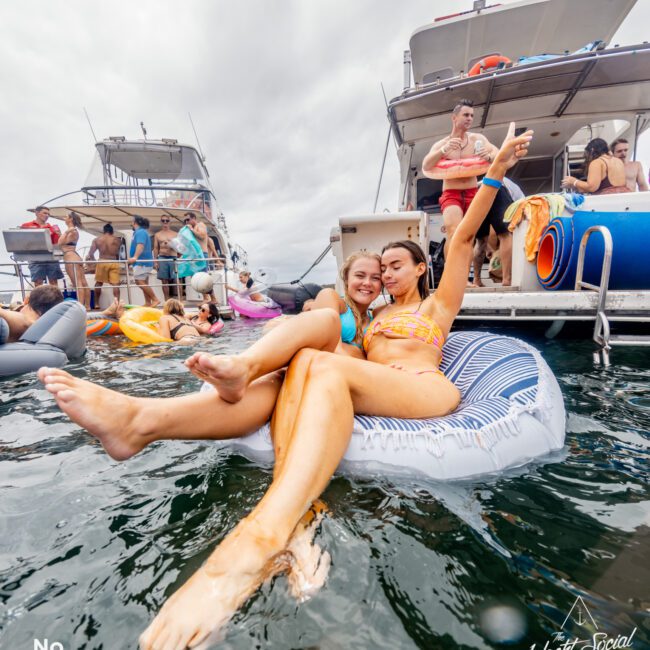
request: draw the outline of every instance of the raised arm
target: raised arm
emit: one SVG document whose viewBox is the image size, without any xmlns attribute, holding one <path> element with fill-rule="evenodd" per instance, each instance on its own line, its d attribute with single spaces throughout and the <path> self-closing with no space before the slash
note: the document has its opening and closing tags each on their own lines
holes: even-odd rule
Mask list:
<svg viewBox="0 0 650 650">
<path fill-rule="evenodd" d="M 464 295 L 473 248 L 475 236 L 490 208 L 506 173 L 519 159 L 526 155 L 533 132 L 529 130 L 518 137 L 514 137 L 515 124 L 511 123 L 505 139 L 486 175 L 484 181 L 455 232 L 451 240 L 444 270 L 438 287 L 434 295 L 428 299 L 432 301 L 438 322 L 443 330 L 448 331 L 460 309 Z M 497 188 L 485 182 L 496 181 Z"/>
</svg>

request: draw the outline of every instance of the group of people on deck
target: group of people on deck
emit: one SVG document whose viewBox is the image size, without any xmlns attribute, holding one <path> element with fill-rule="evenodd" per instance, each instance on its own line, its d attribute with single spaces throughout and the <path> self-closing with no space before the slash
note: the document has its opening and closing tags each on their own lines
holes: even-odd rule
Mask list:
<svg viewBox="0 0 650 650">
<path fill-rule="evenodd" d="M 605 194 L 634 191 L 648 191 L 648 186 L 641 163 L 637 161 L 628 161 L 629 143 L 625 138 L 618 138 L 609 146 L 602 138 L 594 138 L 585 147 L 584 181 L 569 175 L 562 180 L 562 188 L 575 192 L 595 194 Z M 481 272 L 488 247 L 488 239 L 492 231 L 498 240 L 492 246 L 493 251 L 498 249 L 502 272 L 502 286 L 510 286 L 512 279 L 512 235 L 504 221 L 504 216 L 509 204 L 525 195 L 514 182 L 506 178 L 477 233 L 473 259 L 473 285 L 482 287 Z M 474 109 L 471 100 L 462 100 L 454 109 L 451 117 L 452 129 L 450 135 L 435 143 L 423 161 L 422 170 L 425 175 L 432 172 L 442 159 L 459 160 L 474 157 L 481 158 L 487 162 L 492 161 L 498 150 L 483 135 L 469 132 L 474 120 Z M 445 257 L 452 237 L 477 192 L 480 183 L 477 176 L 457 178 L 446 178 L 443 182 L 442 192 L 439 202 L 442 213 L 446 238 Z"/>
<path fill-rule="evenodd" d="M 111 285 L 114 298 L 119 299 L 121 276 L 125 264 L 120 262 L 120 255 L 124 245 L 123 238 L 115 235 L 113 226 L 109 223 L 104 224 L 102 235 L 94 238 L 84 261 L 76 250 L 82 225 L 80 216 L 72 210 L 64 218 L 67 229 L 62 233 L 59 227 L 49 222 L 50 210 L 45 206 L 38 206 L 34 209 L 35 219 L 20 225 L 25 229 L 44 229 L 48 231 L 53 245 L 61 249 L 66 272 L 79 301 L 89 310 L 91 305 L 89 285 L 85 276 L 90 267 L 94 266 L 95 281 L 94 286 L 95 305 L 99 306 L 103 284 Z M 171 217 L 161 216 L 159 231 L 152 238 L 149 233 L 150 223 L 147 218 L 135 215 L 132 222 L 133 236 L 126 261 L 130 268 L 133 279 L 143 292 L 145 306 L 156 306 L 160 303 L 149 283 L 150 274 L 155 271 L 160 282 L 165 300 L 171 297 L 176 286 L 180 287 L 179 299 L 183 300 L 183 284 L 178 282 L 177 262 L 179 255 L 171 242 L 179 233 L 170 227 Z M 198 221 L 195 213 L 189 212 L 184 215 L 183 225 L 187 226 L 196 240 L 206 261 L 203 268 L 223 268 L 225 264 L 204 224 Z M 37 287 L 45 283 L 55 286 L 64 278 L 58 260 L 31 262 L 29 268 L 32 283 Z M 203 296 L 205 300 L 216 302 L 213 291 Z"/>
</svg>

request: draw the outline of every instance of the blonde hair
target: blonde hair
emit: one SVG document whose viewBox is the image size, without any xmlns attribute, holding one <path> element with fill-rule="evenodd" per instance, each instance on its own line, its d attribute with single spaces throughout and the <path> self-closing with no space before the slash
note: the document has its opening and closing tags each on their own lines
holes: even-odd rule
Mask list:
<svg viewBox="0 0 650 650">
<path fill-rule="evenodd" d="M 354 263 L 360 259 L 371 259 L 376 261 L 381 266 L 381 258 L 378 254 L 366 251 L 359 251 L 350 255 L 345 261 L 340 270 L 340 276 L 344 284 L 344 300 L 352 312 L 354 318 L 356 329 L 354 343 L 361 344 L 363 337 L 363 318 L 354 302 L 348 292 L 348 283 L 349 273 Z"/>
<path fill-rule="evenodd" d="M 163 313 L 168 314 L 173 314 L 181 316 L 185 315 L 183 303 L 177 299 L 171 298 L 164 302 L 163 309 Z"/>
</svg>

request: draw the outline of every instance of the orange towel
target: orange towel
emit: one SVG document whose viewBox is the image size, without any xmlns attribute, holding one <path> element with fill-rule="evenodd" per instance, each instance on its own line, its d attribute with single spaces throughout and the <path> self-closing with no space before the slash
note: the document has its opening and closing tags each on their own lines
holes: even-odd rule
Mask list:
<svg viewBox="0 0 650 650">
<path fill-rule="evenodd" d="M 525 240 L 525 252 L 527 260 L 531 262 L 535 261 L 542 233 L 548 225 L 550 220 L 550 211 L 549 204 L 546 198 L 541 196 L 532 196 L 520 201 L 513 214 L 510 222 L 509 229 L 512 232 L 521 221 L 525 218 L 530 221 Z"/>
</svg>

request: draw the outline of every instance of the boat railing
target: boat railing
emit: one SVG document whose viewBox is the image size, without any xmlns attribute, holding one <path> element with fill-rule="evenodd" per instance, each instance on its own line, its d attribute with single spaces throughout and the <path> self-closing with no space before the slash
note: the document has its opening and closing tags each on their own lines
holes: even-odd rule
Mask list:
<svg viewBox="0 0 650 650">
<path fill-rule="evenodd" d="M 165 259 L 166 262 L 173 262 L 175 271 L 175 281 L 165 284 L 156 278 L 154 266 L 148 280 L 148 286 L 153 289 L 158 288 L 163 292 L 162 286 L 174 287 L 176 296 L 182 296 L 186 279 L 192 280 L 190 275 L 179 279 L 178 266 L 182 263 L 207 263 L 207 271 L 219 271 L 223 273 L 223 277 L 214 278 L 214 288 L 222 287 L 224 296 L 229 282 L 228 273 L 233 270 L 228 268 L 226 257 L 214 257 Z M 95 274 L 86 269 L 101 263 L 117 263 L 120 267 L 120 283 L 116 285 L 103 283 L 101 288 L 112 291 L 114 288 L 125 289 L 127 301 L 131 305 L 139 297 L 140 285 L 135 281 L 129 263 L 125 260 L 78 260 L 64 261 L 60 259 L 53 259 L 57 263 L 82 268 L 82 272 L 88 275 Z M 0 263 L 0 274 L 17 278 L 21 298 L 24 302 L 28 294 L 35 287 L 31 281 L 29 270 L 30 261 L 14 260 L 10 263 Z M 68 297 L 78 298 L 78 290 L 85 288 L 66 276 L 64 280 L 64 294 Z M 14 273 L 4 271 L 3 267 L 12 268 Z M 88 290 L 92 292 L 95 287 L 87 286 Z M 70 292 L 74 292 L 74 296 L 70 296 Z M 100 308 L 96 304 L 95 309 Z"/>
<path fill-rule="evenodd" d="M 84 187 L 77 191 L 60 195 L 48 201 L 48 205 L 79 194 L 82 198 L 74 203 L 90 206 L 123 205 L 145 207 L 196 210 L 203 212 L 208 218 L 212 218 L 212 207 L 214 203 L 210 190 L 200 188 L 183 186 L 137 185 L 99 185 Z"/>
</svg>

